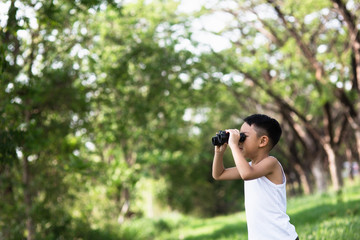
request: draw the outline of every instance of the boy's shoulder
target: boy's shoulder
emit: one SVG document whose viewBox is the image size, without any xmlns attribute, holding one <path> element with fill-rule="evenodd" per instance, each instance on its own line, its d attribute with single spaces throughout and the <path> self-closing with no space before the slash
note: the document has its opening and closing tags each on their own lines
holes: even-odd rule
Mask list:
<svg viewBox="0 0 360 240">
<path fill-rule="evenodd" d="M 279 165 L 282 169 L 282 166 L 280 162 L 276 157 L 272 156 L 269 156 L 263 159 L 271 164 L 270 165 L 278 167 Z"/>
<path fill-rule="evenodd" d="M 268 156 L 264 159 L 269 159 L 271 161 L 279 162 L 277 158 L 273 156 L 270 155 Z"/>
<path fill-rule="evenodd" d="M 268 162 L 269 169 L 270 173 L 266 176 L 269 180 L 275 184 L 280 184 L 284 183 L 284 177 L 283 168 L 281 164 L 276 157 L 272 156 L 269 156 L 264 159 L 264 160 Z"/>
<path fill-rule="evenodd" d="M 261 163 L 262 165 L 266 164 L 265 165 L 270 167 L 271 166 L 277 166 L 279 164 L 281 165 L 277 158 L 273 156 L 268 156 L 266 157 L 265 157 L 260 161 L 256 163 L 255 164 L 255 165 Z M 250 165 L 254 165 L 253 161 L 250 161 L 249 163 Z"/>
<path fill-rule="evenodd" d="M 279 163 L 278 159 L 276 157 L 272 156 L 271 157 L 270 155 L 266 157 L 261 160 L 262 163 L 262 161 L 274 163 Z"/>
</svg>

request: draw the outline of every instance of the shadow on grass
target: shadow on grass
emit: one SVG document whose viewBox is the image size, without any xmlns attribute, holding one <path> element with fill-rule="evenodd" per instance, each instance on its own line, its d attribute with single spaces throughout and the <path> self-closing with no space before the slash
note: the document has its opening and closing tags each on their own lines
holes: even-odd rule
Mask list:
<svg viewBox="0 0 360 240">
<path fill-rule="evenodd" d="M 241 223 L 237 222 L 232 224 L 228 224 L 219 229 L 216 230 L 211 233 L 208 233 L 195 236 L 189 236 L 184 239 L 187 240 L 206 240 L 225 239 L 240 239 L 239 236 L 242 235 L 246 238 L 243 239 L 247 239 L 247 228 L 246 223 L 242 222 Z"/>
</svg>

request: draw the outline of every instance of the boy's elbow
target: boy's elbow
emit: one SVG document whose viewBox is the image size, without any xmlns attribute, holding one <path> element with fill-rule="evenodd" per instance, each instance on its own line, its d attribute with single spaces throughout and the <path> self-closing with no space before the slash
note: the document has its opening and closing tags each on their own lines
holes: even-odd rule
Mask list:
<svg viewBox="0 0 360 240">
<path fill-rule="evenodd" d="M 214 171 L 212 172 L 212 176 L 214 180 L 223 180 L 224 175 L 223 175 L 225 171 L 225 169 L 221 170 L 223 171 Z"/>
<path fill-rule="evenodd" d="M 245 176 L 241 178 L 246 181 L 247 180 L 251 180 L 251 178 L 247 176 Z"/>
<path fill-rule="evenodd" d="M 219 176 L 213 174 L 212 176 L 214 180 L 219 180 Z"/>
<path fill-rule="evenodd" d="M 250 174 L 246 173 L 241 173 L 243 174 L 240 174 L 242 179 L 245 180 L 252 180 L 253 179 Z"/>
<path fill-rule="evenodd" d="M 212 175 L 213 179 L 218 181 L 221 180 L 222 180 L 222 172 L 221 174 L 217 173 L 216 175 L 216 173 L 212 173 Z"/>
</svg>

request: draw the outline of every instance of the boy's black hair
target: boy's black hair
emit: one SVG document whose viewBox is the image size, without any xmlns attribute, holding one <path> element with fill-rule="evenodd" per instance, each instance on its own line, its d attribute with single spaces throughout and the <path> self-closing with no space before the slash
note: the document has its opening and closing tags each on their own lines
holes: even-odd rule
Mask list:
<svg viewBox="0 0 360 240">
<path fill-rule="evenodd" d="M 272 145 L 271 149 L 272 148 L 277 144 L 279 140 L 282 133 L 282 130 L 277 120 L 266 115 L 260 114 L 256 114 L 248 116 L 244 119 L 244 123 L 245 122 L 251 126 L 253 124 L 258 128 L 259 128 L 265 131 L 266 132 L 262 133 L 257 132 L 259 135 L 263 134 L 268 136 Z"/>
</svg>

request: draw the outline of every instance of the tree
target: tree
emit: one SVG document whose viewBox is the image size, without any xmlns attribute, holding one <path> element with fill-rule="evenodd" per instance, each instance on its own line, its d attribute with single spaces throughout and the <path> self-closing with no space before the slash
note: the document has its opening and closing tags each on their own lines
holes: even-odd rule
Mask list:
<svg viewBox="0 0 360 240">
<path fill-rule="evenodd" d="M 291 126 L 295 134 L 308 150 L 310 156 L 317 156 L 311 153 L 320 153 L 318 149 L 326 153 L 328 160 L 334 188 L 339 189 L 342 183 L 336 156 L 336 152 L 342 141 L 349 120 L 338 113 L 343 111 L 338 103 L 344 104 L 347 117 L 354 109 L 353 94 L 339 83 L 334 84 L 328 79 L 330 75 L 336 74 L 332 69 L 327 75 L 324 67 L 334 62 L 322 63 L 320 59 L 326 59 L 324 54 L 316 52 L 319 46 L 326 43 L 318 39 L 325 38 L 330 40 L 328 47 L 329 51 L 328 55 L 333 57 L 337 47 L 341 46 L 345 38 L 341 37 L 335 42 L 332 37 L 333 29 L 326 26 L 327 22 L 338 16 L 330 12 L 324 12 L 325 16 L 323 21 L 310 25 L 304 19 L 311 14 L 307 7 L 307 2 L 302 3 L 301 8 L 291 14 L 286 15 L 282 12 L 288 9 L 293 10 L 293 1 L 281 6 L 275 1 L 268 1 L 265 5 L 263 1 L 251 2 L 245 1 L 236 8 L 223 7 L 223 11 L 235 16 L 237 22 L 232 23 L 232 27 L 226 28 L 222 35 L 226 36 L 238 34 L 238 38 L 231 37 L 234 44 L 234 50 L 230 51 L 224 59 L 231 59 L 225 63 L 232 66 L 234 70 L 260 88 L 264 89 L 278 107 L 277 111 L 283 115 L 283 119 Z M 322 14 L 321 11 L 330 5 L 325 1 L 311 7 L 312 14 Z M 346 58 L 346 55 L 335 55 L 336 64 L 343 64 L 341 59 Z M 265 9 L 271 13 L 267 17 L 259 13 Z M 308 113 L 309 105 L 298 103 L 311 103 L 312 112 Z M 307 69 L 311 74 L 303 73 L 300 68 Z M 320 97 L 321 101 L 314 101 L 313 97 Z M 233 57 L 229 57 L 231 53 L 239 53 Z M 334 30 L 340 34 L 341 28 Z M 292 47 L 295 42 L 299 48 Z M 345 78 L 344 83 L 350 83 Z M 321 115 L 318 109 L 323 109 Z M 324 121 L 319 126 L 319 120 Z M 222 6 L 227 6 L 223 2 Z M 315 24 L 316 28 L 312 28 Z"/>
<path fill-rule="evenodd" d="M 5 196 L 1 209 L 2 216 L 0 223 L 2 235 L 8 239 L 17 239 L 21 238 L 36 239 L 53 235 L 66 237 L 66 231 L 59 231 L 70 227 L 69 222 L 70 217 L 64 208 L 68 203 L 67 191 L 69 186 L 66 177 L 69 171 L 78 171 L 72 167 L 72 163 L 79 161 L 75 153 L 79 143 L 75 137 L 78 130 L 84 128 L 88 106 L 86 94 L 89 89 L 83 85 L 78 67 L 83 59 L 79 55 L 75 56 L 71 55 L 77 43 L 87 37 L 71 35 L 72 25 L 75 21 L 74 13 L 82 14 L 80 8 L 84 5 L 62 1 L 58 2 L 26 1 L 7 1 L 8 7 L 8 17 L 5 28 L 1 28 L 1 40 L 4 51 L 3 65 L 1 76 L 1 106 L 0 113 L 2 125 L 1 130 L 1 135 L 5 145 L 1 155 L 1 164 L 2 178 L 1 191 Z"/>
<path fill-rule="evenodd" d="M 135 213 L 142 214 L 130 206 L 136 197 L 135 186 L 140 179 L 150 175 L 150 178 L 172 178 L 169 168 L 187 163 L 187 156 L 186 151 L 190 149 L 192 141 L 187 140 L 189 126 L 182 118 L 186 109 L 193 101 L 197 101 L 196 90 L 192 88 L 192 80 L 185 77 L 192 74 L 190 61 L 195 57 L 188 50 L 175 51 L 178 41 L 173 35 L 178 34 L 173 30 L 180 26 L 180 20 L 174 14 L 177 4 L 172 3 L 162 4 L 156 1 L 149 3 L 141 1 L 133 4 L 128 4 L 121 13 L 110 8 L 102 14 L 97 16 L 97 20 L 90 34 L 99 39 L 96 43 L 92 52 L 99 61 L 93 60 L 92 69 L 97 78 L 94 94 L 93 116 L 92 120 L 94 132 L 91 138 L 95 145 L 101 160 L 109 164 L 109 175 L 119 173 L 108 186 L 108 190 L 113 189 L 110 196 L 114 201 L 117 207 L 116 215 L 120 223 Z M 162 173 L 161 169 L 168 169 Z"/>
</svg>

